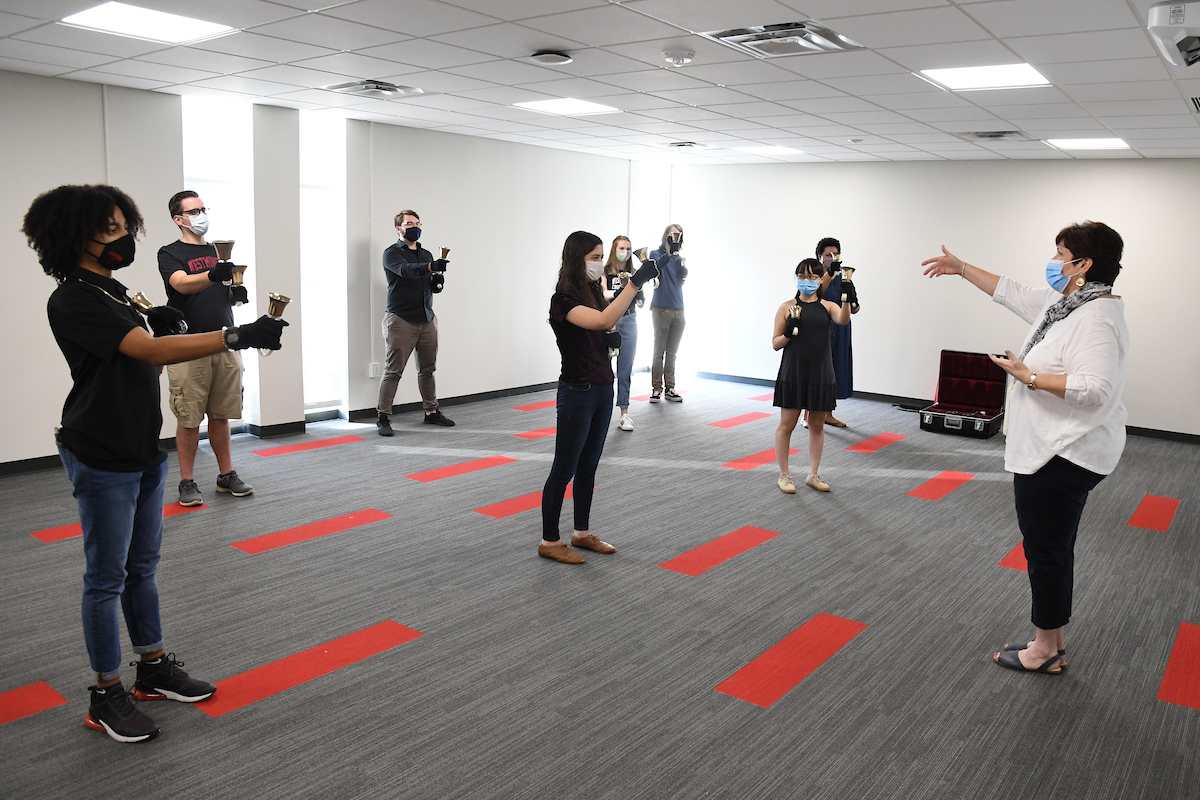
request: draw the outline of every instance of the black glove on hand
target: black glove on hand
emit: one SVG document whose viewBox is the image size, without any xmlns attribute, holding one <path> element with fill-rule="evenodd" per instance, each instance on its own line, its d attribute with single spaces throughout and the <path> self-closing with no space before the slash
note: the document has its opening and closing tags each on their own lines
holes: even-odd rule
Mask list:
<svg viewBox="0 0 1200 800">
<path fill-rule="evenodd" d="M 436 273 L 431 276 L 431 293 L 439 293 L 444 289 L 445 279 L 443 274 Z"/>
<path fill-rule="evenodd" d="M 686 279 L 688 275 L 688 269 L 684 266 L 681 265 L 679 271 L 680 278 L 680 282 L 683 283 Z"/>
<path fill-rule="evenodd" d="M 655 262 L 647 260 L 631 277 L 630 281 L 640 290 L 643 285 L 648 281 L 659 276 L 659 270 Z"/>
<path fill-rule="evenodd" d="M 240 350 L 253 347 L 271 350 L 281 350 L 281 337 L 282 329 L 288 326 L 288 321 L 273 318 L 268 315 L 264 315 L 252 323 L 227 329 L 225 333 L 226 346 L 231 350 Z"/>
<path fill-rule="evenodd" d="M 828 275 L 832 277 L 840 271 L 841 267 L 841 261 L 832 261 L 826 270 Z"/>
<path fill-rule="evenodd" d="M 447 259 L 437 259 L 431 263 L 431 271 L 434 273 L 444 273 L 447 271 L 448 263 Z"/>
<path fill-rule="evenodd" d="M 183 314 L 180 310 L 169 306 L 156 306 L 149 309 L 145 314 L 148 322 L 155 336 L 159 337 L 186 333 L 188 327 Z"/>
<path fill-rule="evenodd" d="M 852 306 L 858 303 L 856 290 L 852 282 L 843 280 L 841 287 L 841 302 L 849 302 Z"/>
<path fill-rule="evenodd" d="M 644 306 L 645 301 L 645 297 L 643 292 L 639 289 L 634 298 L 634 303 L 640 308 Z"/>
<path fill-rule="evenodd" d="M 230 287 L 230 300 L 232 304 L 237 305 L 247 304 L 249 300 L 247 288 L 243 285 L 235 285 Z"/>
<path fill-rule="evenodd" d="M 605 332 L 605 338 L 606 346 L 610 349 L 619 349 L 622 344 L 622 338 L 621 333 L 615 330 Z"/>
<path fill-rule="evenodd" d="M 232 280 L 232 270 L 233 266 L 232 262 L 226 261 L 219 261 L 216 265 L 208 270 L 207 274 L 210 281 L 214 283 Z"/>
<path fill-rule="evenodd" d="M 784 336 L 791 340 L 800 334 L 800 318 L 787 317 L 785 321 Z"/>
</svg>

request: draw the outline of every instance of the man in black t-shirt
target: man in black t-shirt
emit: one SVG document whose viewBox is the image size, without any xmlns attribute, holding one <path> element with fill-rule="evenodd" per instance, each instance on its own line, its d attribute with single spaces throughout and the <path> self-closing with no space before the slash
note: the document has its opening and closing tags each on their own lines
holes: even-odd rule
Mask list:
<svg viewBox="0 0 1200 800">
<path fill-rule="evenodd" d="M 199 426 L 208 414 L 208 437 L 218 464 L 217 491 L 240 497 L 252 494 L 253 488 L 241 480 L 232 465 L 229 420 L 242 417 L 242 362 L 238 352 L 228 351 L 167 367 L 171 408 L 177 419 L 176 443 L 180 468 L 179 503 L 184 506 L 198 506 L 204 501 L 192 474 L 199 441 Z M 169 210 L 181 233 L 181 239 L 158 250 L 158 265 L 165 285 L 169 305 L 183 312 L 190 333 L 216 332 L 233 325 L 231 304 L 248 300 L 245 287 L 224 285 L 232 276 L 231 263 L 219 261 L 215 247 L 204 239 L 208 227 L 207 210 L 196 192 L 184 190 L 169 200 Z"/>
<path fill-rule="evenodd" d="M 418 243 L 421 232 L 420 219 L 415 211 L 405 210 L 395 216 L 394 221 L 399 240 L 384 251 L 383 260 L 388 286 L 387 310 L 383 322 L 386 356 L 377 405 L 377 425 L 379 436 L 393 436 L 390 417 L 397 386 L 410 355 L 416 349 L 418 366 L 418 385 L 425 414 L 424 423 L 449 427 L 456 424 L 439 411 L 433 374 L 435 370 L 438 344 L 437 321 L 432 308 L 432 294 L 441 291 L 448 261 L 444 259 L 434 260 L 432 254 Z"/>
</svg>

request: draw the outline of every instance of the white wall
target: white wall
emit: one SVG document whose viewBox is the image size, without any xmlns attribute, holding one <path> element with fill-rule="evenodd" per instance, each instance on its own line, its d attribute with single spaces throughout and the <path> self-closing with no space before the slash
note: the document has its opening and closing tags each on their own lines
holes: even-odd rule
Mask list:
<svg viewBox="0 0 1200 800">
<path fill-rule="evenodd" d="M 380 380 L 368 378 L 369 363 L 384 361 L 381 321 L 386 307 L 386 283 L 381 252 L 396 240 L 393 218 L 401 209 L 412 208 L 422 216 L 422 245 L 436 253 L 441 245 L 452 248 L 445 290 L 433 298 L 439 322 L 438 395 L 450 397 L 554 381 L 559 374 L 559 357 L 547 319 L 565 236 L 578 229 L 591 231 L 607 242 L 627 229 L 629 172 L 628 161 L 498 141 L 352 120 L 347 135 L 349 410 L 374 409 Z M 419 401 L 414 355 L 400 383 L 395 404 Z"/>
<path fill-rule="evenodd" d="M 142 291 L 154 302 L 165 303 L 165 291 L 156 266 L 156 249 L 179 236 L 166 210 L 166 201 L 183 183 L 180 97 L 9 72 L 0 70 L 0 104 L 6 124 L 0 125 L 0 152 L 4 153 L 4 190 L 0 195 L 0 247 L 6 254 L 7 289 L 0 293 L 0 310 L 7 347 L 0 349 L 0 419 L 4 420 L 0 449 L 0 463 L 54 455 L 53 427 L 59 423 L 63 403 L 71 387 L 70 373 L 47 324 L 45 302 L 57 284 L 45 275 L 19 229 L 26 210 L 36 195 L 65 183 L 109 183 L 124 189 L 137 203 L 148 224 L 133 265 L 114 275 L 133 292 Z M 175 422 L 164 403 L 164 436 L 173 436 Z"/>
<path fill-rule="evenodd" d="M 852 164 L 809 164 L 674 168 L 672 189 L 674 217 L 686 227 L 689 260 L 687 356 L 697 370 L 774 379 L 780 358 L 769 345 L 773 313 L 794 291 L 794 267 L 824 235 L 840 238 L 845 264 L 861 269 L 855 276 L 863 310 L 852 319 L 856 390 L 920 398 L 933 397 L 940 349 L 1000 352 L 1018 348 L 1029 326 L 969 285 L 956 278 L 925 279 L 919 264 L 943 244 L 966 261 L 1034 285 L 1044 285 L 1044 266 L 1053 254 L 1056 231 L 1070 222 L 1093 218 L 1113 226 L 1125 239 L 1124 269 L 1115 290 L 1124 297 L 1131 338 L 1125 397 L 1131 426 L 1200 434 L 1200 314 L 1196 314 L 1196 268 L 1200 246 L 1194 191 L 1200 184 L 1200 160 L 1121 160 Z"/>
</svg>

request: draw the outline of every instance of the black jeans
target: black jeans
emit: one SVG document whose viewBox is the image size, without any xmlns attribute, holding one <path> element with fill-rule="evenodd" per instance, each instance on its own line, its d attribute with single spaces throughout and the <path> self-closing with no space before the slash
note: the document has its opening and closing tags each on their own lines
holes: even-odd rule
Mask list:
<svg viewBox="0 0 1200 800">
<path fill-rule="evenodd" d="M 613 409 L 613 386 L 611 382 L 600 384 L 559 382 L 557 399 L 557 423 L 555 456 L 542 496 L 543 539 L 556 542 L 560 537 L 558 527 L 566 488 L 574 476 L 574 528 L 581 531 L 588 530 L 595 474 L 603 449 Z"/>
<path fill-rule="evenodd" d="M 1073 585 L 1074 546 L 1079 523 L 1089 493 L 1104 477 L 1057 456 L 1032 475 L 1014 475 L 1014 496 L 1019 526 L 1023 535 L 1023 542 L 1032 594 L 1032 622 L 1038 628 L 1052 630 L 1066 625 L 1070 620 Z"/>
</svg>

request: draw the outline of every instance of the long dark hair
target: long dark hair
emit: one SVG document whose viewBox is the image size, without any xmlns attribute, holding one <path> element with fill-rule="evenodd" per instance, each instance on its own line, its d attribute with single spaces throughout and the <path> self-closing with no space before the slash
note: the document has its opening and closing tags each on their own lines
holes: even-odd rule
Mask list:
<svg viewBox="0 0 1200 800">
<path fill-rule="evenodd" d="M 668 237 L 672 228 L 678 228 L 682 237 L 683 230 L 682 226 L 676 223 L 670 224 L 664 229 L 661 240 L 660 247 L 663 252 L 669 252 L 669 244 Z"/>
<path fill-rule="evenodd" d="M 575 231 L 565 239 L 556 291 L 570 295 L 585 305 L 597 309 L 603 309 L 607 304 L 600 287 L 600 281 L 588 281 L 584 262 L 585 258 L 598 245 L 603 245 L 602 240 L 594 234 L 584 231 Z"/>
<path fill-rule="evenodd" d="M 606 275 L 615 275 L 624 270 L 628 272 L 629 261 L 621 262 L 616 259 L 616 252 L 618 243 L 623 241 L 629 244 L 632 251 L 631 240 L 627 237 L 622 235 L 616 237 L 611 244 L 608 258 L 606 262 L 604 271 Z"/>
<path fill-rule="evenodd" d="M 37 196 L 26 212 L 21 230 L 27 238 L 28 244 L 36 253 L 44 271 L 58 282 L 63 283 L 71 269 L 78 266 L 86 241 L 107 230 L 115 208 L 120 208 L 126 219 L 126 230 L 136 237 L 145 230 L 143 219 L 132 199 L 118 188 L 106 185 L 63 185 Z"/>
</svg>

